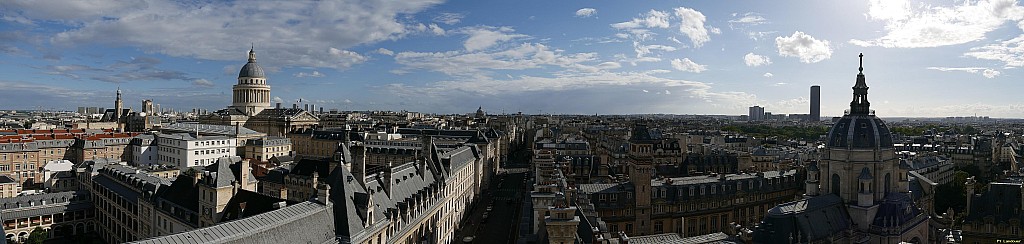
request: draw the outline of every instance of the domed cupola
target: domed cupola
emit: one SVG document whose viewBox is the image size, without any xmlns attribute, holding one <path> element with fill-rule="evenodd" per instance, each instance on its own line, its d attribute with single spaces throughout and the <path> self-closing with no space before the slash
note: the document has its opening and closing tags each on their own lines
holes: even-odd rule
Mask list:
<svg viewBox="0 0 1024 244">
<path fill-rule="evenodd" d="M 870 149 L 893 148 L 892 138 L 890 131 L 882 120 L 876 117 L 870 107 L 867 97 L 868 86 L 866 84 L 863 72 L 863 54 L 860 55 L 861 63 L 854 88 L 853 100 L 850 104 L 850 108 L 842 118 L 837 121 L 829 131 L 827 145 L 830 148 L 849 149 Z"/>
<path fill-rule="evenodd" d="M 263 69 L 257 64 L 254 50 L 250 48 L 249 54 L 248 63 L 243 66 L 240 71 L 238 77 L 241 78 L 245 77 L 254 78 L 263 78 L 265 77 Z"/>
<path fill-rule="evenodd" d="M 270 94 L 270 87 L 267 83 L 263 69 L 257 64 L 254 50 L 250 49 L 248 56 L 248 61 L 241 69 L 237 80 L 237 84 L 232 87 L 232 108 L 248 116 L 252 116 L 258 114 L 265 108 L 269 108 L 272 98 Z"/>
</svg>

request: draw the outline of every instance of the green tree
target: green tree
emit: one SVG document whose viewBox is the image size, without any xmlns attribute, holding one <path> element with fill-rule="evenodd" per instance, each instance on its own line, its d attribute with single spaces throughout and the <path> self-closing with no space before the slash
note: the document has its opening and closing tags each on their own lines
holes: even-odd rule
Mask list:
<svg viewBox="0 0 1024 244">
<path fill-rule="evenodd" d="M 30 234 L 28 238 L 23 242 L 26 244 L 42 244 L 47 238 L 47 231 L 44 230 L 40 227 L 36 227 Z"/>
<path fill-rule="evenodd" d="M 963 212 L 966 205 L 967 195 L 965 187 L 966 179 L 970 176 L 967 172 L 961 171 L 956 171 L 954 174 L 954 178 L 951 182 L 937 186 L 936 188 L 934 200 L 934 206 L 937 213 L 941 213 L 950 208 L 954 209 L 955 211 L 959 213 Z"/>
</svg>

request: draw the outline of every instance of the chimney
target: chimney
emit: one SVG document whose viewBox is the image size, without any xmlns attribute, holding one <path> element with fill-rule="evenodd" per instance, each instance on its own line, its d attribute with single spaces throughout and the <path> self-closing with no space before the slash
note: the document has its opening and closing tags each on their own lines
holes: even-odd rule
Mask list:
<svg viewBox="0 0 1024 244">
<path fill-rule="evenodd" d="M 317 186 L 317 200 L 321 203 L 328 205 L 330 204 L 330 190 L 331 188 L 329 184 L 322 184 Z"/>
<path fill-rule="evenodd" d="M 383 171 L 381 172 L 379 177 L 384 181 L 382 185 L 385 189 L 384 188 L 385 192 L 389 197 L 392 196 L 392 190 L 394 183 L 393 179 L 392 178 L 392 171 L 393 163 L 389 161 Z"/>
<path fill-rule="evenodd" d="M 272 205 L 272 208 L 275 209 L 281 209 L 287 206 L 287 203 L 283 201 L 281 202 L 277 202 Z"/>
<path fill-rule="evenodd" d="M 197 186 L 199 183 L 202 177 L 202 172 L 198 170 L 193 169 L 192 172 L 193 182 L 193 186 Z"/>
<path fill-rule="evenodd" d="M 298 104 L 294 103 L 293 104 L 292 109 L 298 109 Z"/>
<path fill-rule="evenodd" d="M 240 169 L 238 181 L 239 181 L 240 188 L 247 190 L 253 190 L 255 189 L 250 189 L 249 182 L 248 180 L 251 173 L 250 170 L 250 159 L 246 159 L 239 162 L 241 165 L 240 164 Z"/>
<path fill-rule="evenodd" d="M 277 101 L 276 106 L 275 108 L 277 109 L 281 109 L 281 104 L 283 103 L 278 102 Z"/>
<path fill-rule="evenodd" d="M 240 131 L 240 124 L 237 124 L 236 122 L 235 127 L 235 136 L 238 137 L 239 137 Z"/>
</svg>

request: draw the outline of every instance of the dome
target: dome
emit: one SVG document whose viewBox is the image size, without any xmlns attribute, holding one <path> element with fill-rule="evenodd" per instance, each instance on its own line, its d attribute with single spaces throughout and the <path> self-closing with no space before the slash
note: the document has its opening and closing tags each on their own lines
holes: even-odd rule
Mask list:
<svg viewBox="0 0 1024 244">
<path fill-rule="evenodd" d="M 830 130 L 827 139 L 826 144 L 828 148 L 847 149 L 872 149 L 893 148 L 892 137 L 890 131 L 882 120 L 876 117 L 870 109 L 870 104 L 867 99 L 868 89 L 863 72 L 863 54 L 860 54 L 861 66 L 857 75 L 856 83 L 854 87 L 853 100 L 850 104 L 851 108 L 845 115 L 836 122 Z"/>
<path fill-rule="evenodd" d="M 827 145 L 830 148 L 853 149 L 870 149 L 893 148 L 891 132 L 882 120 L 872 115 L 847 115 L 838 120 L 829 131 Z"/>
<path fill-rule="evenodd" d="M 264 71 L 256 62 L 255 56 L 255 52 L 251 49 L 249 55 L 248 63 L 243 66 L 240 71 L 238 77 L 241 78 L 245 77 L 260 78 L 264 78 Z"/>
</svg>

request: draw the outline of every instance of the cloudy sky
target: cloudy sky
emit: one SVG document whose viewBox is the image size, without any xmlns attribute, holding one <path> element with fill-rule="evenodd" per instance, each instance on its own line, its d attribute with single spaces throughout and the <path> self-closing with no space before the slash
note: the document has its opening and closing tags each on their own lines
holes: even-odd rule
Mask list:
<svg viewBox="0 0 1024 244">
<path fill-rule="evenodd" d="M 404 110 L 445 113 L 467 113 L 482 105 L 489 112 L 609 114 L 658 113 L 697 114 L 745 114 L 748 106 L 760 105 L 775 113 L 807 113 L 809 85 L 822 85 L 822 114 L 835 116 L 848 107 L 858 64 L 857 54 L 863 51 L 872 107 L 882 116 L 963 116 L 1024 117 L 1024 83 L 1024 7 L 1017 1 L 924 1 L 879 0 L 857 1 L 646 1 L 562 1 L 538 0 L 504 1 L 383 0 L 299 1 L 191 1 L 135 0 L 111 1 L 7 0 L 0 5 L 0 109 L 73 109 L 78 106 L 112 106 L 115 89 L 122 88 L 128 106 L 139 108 L 142 99 L 152 99 L 166 108 L 223 108 L 229 104 L 231 88 L 252 44 L 272 86 L 272 96 L 286 104 L 302 101 L 340 110 Z"/>
</svg>

